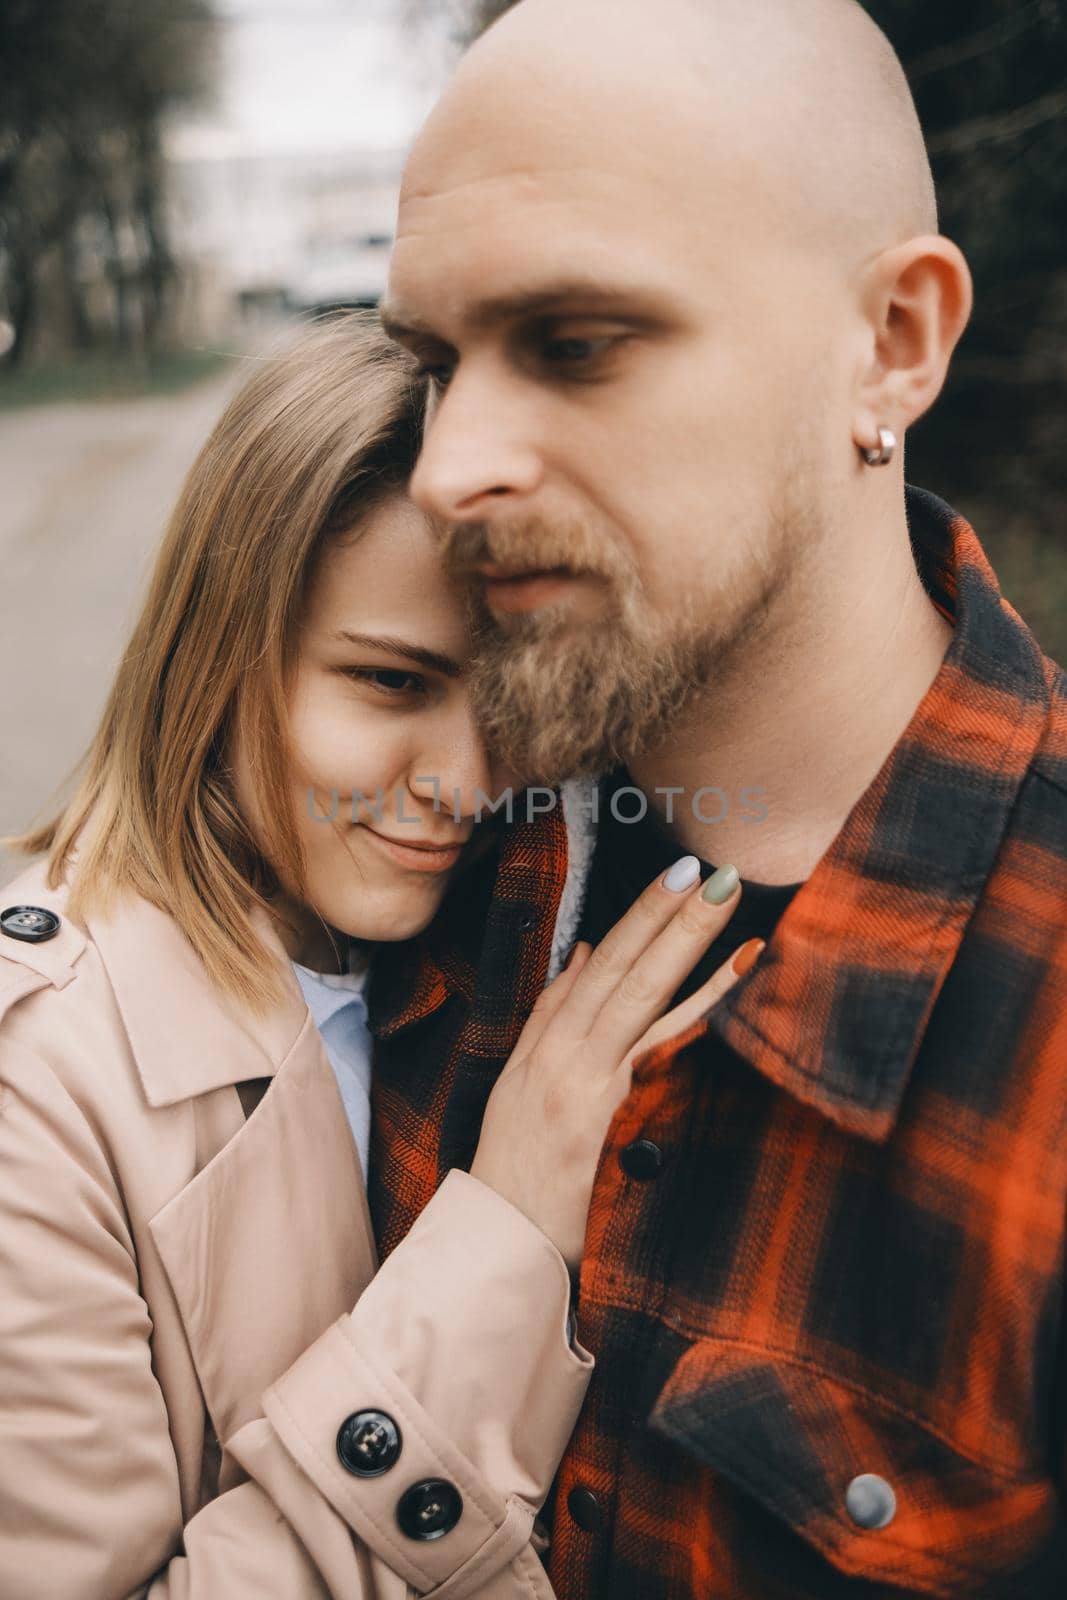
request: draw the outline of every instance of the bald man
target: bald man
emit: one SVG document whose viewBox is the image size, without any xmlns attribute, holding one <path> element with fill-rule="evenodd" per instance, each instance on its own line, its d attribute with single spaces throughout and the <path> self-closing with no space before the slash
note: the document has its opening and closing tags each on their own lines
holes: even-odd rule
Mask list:
<svg viewBox="0 0 1067 1600">
<path fill-rule="evenodd" d="M 899 1595 L 1061 1597 L 1067 1590 L 1064 1279 L 1067 1196 L 1067 684 L 999 591 L 976 534 L 951 508 L 903 479 L 906 430 L 935 402 L 971 308 L 971 279 L 959 248 L 939 234 L 931 174 L 904 73 L 885 38 L 853 0 L 521 0 L 470 51 L 419 137 L 405 173 L 385 324 L 417 357 L 432 392 L 412 494 L 441 528 L 448 563 L 470 592 L 484 635 L 471 686 L 493 747 L 526 784 L 564 789 L 568 804 L 520 820 L 422 946 L 381 967 L 371 992 L 376 1051 L 370 1202 L 383 1255 L 400 1239 L 449 1167 L 470 1165 L 488 1095 L 548 974 L 552 930 L 580 904 L 582 940 L 595 945 L 651 878 L 687 852 L 712 886 L 741 874 L 740 906 L 681 994 L 690 993 L 743 942 L 765 941 L 755 965 L 696 1025 L 637 1061 L 599 1149 L 574 1302 L 579 1340 L 597 1359 L 589 1396 L 534 1535 L 553 1591 L 566 1600 L 820 1600 Z M 548 1175 L 524 1161 L 518 1134 L 514 1166 L 492 1185 L 551 1235 Z M 575 853 L 579 800 L 596 831 L 591 866 Z M 507 1595 L 503 1557 L 465 1547 Z"/>
</svg>

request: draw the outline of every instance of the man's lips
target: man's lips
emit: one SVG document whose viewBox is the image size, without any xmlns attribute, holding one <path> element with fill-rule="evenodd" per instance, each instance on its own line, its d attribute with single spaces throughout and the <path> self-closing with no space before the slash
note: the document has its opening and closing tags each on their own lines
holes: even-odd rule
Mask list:
<svg viewBox="0 0 1067 1600">
<path fill-rule="evenodd" d="M 382 848 L 395 862 L 412 870 L 431 873 L 447 871 L 458 862 L 466 840 L 448 844 L 437 844 L 400 840 L 382 833 L 366 824 L 362 824 L 366 832 L 373 836 Z"/>
<path fill-rule="evenodd" d="M 566 567 L 559 567 L 518 571 L 487 563 L 481 563 L 471 568 L 472 573 L 483 580 L 485 599 L 490 608 L 503 611 L 520 611 L 533 609 L 558 597 L 566 586 L 576 581 L 582 575 Z"/>
</svg>

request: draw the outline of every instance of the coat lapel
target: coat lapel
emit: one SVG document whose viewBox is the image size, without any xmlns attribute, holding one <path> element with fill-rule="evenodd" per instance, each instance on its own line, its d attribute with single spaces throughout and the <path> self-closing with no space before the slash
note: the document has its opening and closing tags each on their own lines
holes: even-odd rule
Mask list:
<svg viewBox="0 0 1067 1600">
<path fill-rule="evenodd" d="M 223 1443 L 245 1422 L 261 1414 L 260 1396 L 324 1330 L 351 1308 L 377 1267 L 361 1169 L 336 1083 L 310 1016 L 257 1108 L 212 1160 L 151 1220 L 150 1228 L 171 1284 L 216 1434 Z"/>
<path fill-rule="evenodd" d="M 147 1223 L 169 1281 L 216 1435 L 223 1444 L 245 1422 L 262 1414 L 260 1396 L 328 1326 L 349 1311 L 378 1266 L 362 1170 L 334 1074 L 285 952 L 264 913 L 254 915 L 257 932 L 277 962 L 285 998 L 267 1013 L 254 1013 L 221 995 L 171 916 L 132 895 L 107 919 L 90 919 L 90 930 L 109 975 L 148 1103 L 159 1109 L 190 1102 L 194 1136 L 193 1175 Z"/>
</svg>

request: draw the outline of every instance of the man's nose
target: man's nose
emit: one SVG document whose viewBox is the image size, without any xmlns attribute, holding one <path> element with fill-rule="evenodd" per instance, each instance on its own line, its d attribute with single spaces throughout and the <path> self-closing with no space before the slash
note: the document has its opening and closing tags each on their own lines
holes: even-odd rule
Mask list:
<svg viewBox="0 0 1067 1600">
<path fill-rule="evenodd" d="M 449 523 L 477 520 L 503 508 L 500 502 L 532 495 L 542 482 L 543 466 L 527 420 L 507 385 L 460 371 L 431 410 L 422 448 L 409 488 L 412 499 L 429 515 Z"/>
</svg>

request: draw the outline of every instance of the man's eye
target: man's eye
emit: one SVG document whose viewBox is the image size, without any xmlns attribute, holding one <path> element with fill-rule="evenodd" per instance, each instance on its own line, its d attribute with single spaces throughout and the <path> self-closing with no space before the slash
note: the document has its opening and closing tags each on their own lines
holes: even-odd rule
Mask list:
<svg viewBox="0 0 1067 1600">
<path fill-rule="evenodd" d="M 425 690 L 425 682 L 420 674 L 399 669 L 371 668 L 346 668 L 346 675 L 358 682 L 364 682 L 381 694 L 394 696 L 420 694 Z"/>
<path fill-rule="evenodd" d="M 592 364 L 619 342 L 617 336 L 603 336 L 595 338 L 565 337 L 551 338 L 544 340 L 541 346 L 541 356 L 548 364 L 563 367 L 577 368 Z"/>
</svg>

